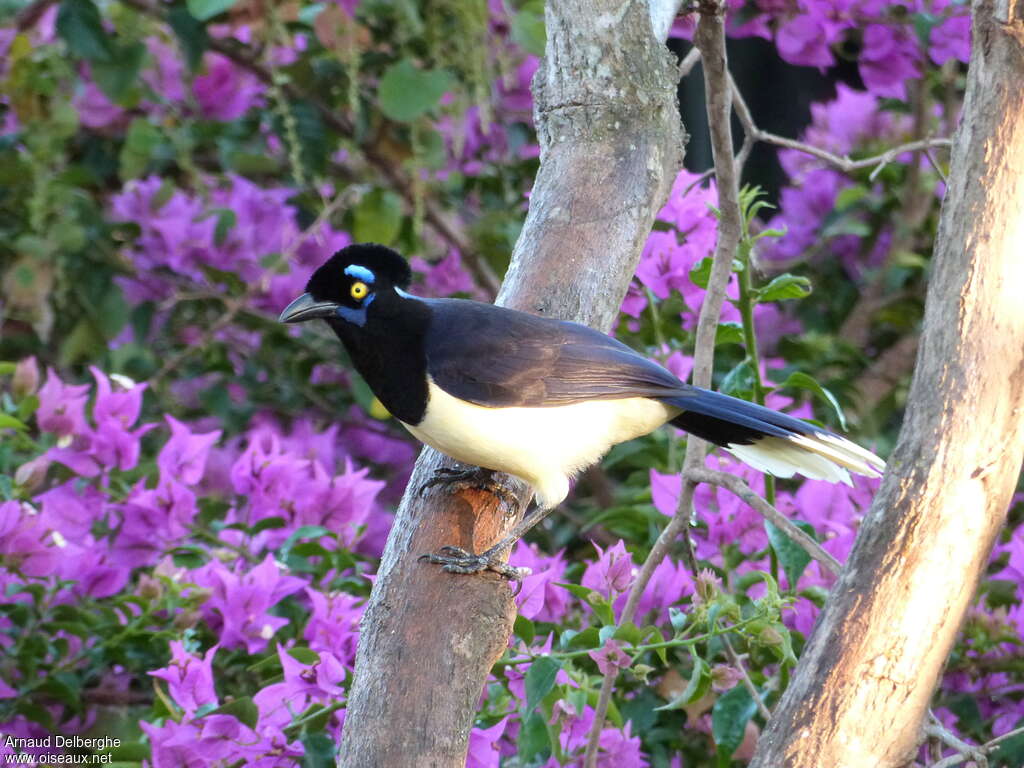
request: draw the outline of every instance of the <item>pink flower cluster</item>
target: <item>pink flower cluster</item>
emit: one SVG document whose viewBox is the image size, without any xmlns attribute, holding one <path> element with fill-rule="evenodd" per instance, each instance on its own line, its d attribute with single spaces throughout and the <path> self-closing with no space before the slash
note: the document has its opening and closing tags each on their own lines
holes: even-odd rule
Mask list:
<svg viewBox="0 0 1024 768">
<path fill-rule="evenodd" d="M 791 64 L 824 68 L 837 64 L 835 49 L 841 45 L 859 44 L 858 67 L 865 88 L 876 96 L 905 99 L 907 80 L 920 77 L 926 56 L 938 66 L 953 58 L 967 64 L 970 54 L 970 31 L 969 10 L 966 4 L 950 1 L 902 0 L 896 4 L 875 0 L 801 0 L 797 2 L 758 0 L 752 5 L 742 0 L 728 0 L 730 15 L 729 35 L 735 37 L 755 36 L 774 41 L 781 58 Z M 673 27 L 673 35 L 690 38 L 694 20 L 688 15 Z M 928 24 L 927 41 L 922 42 L 915 30 L 915 21 Z"/>
<path fill-rule="evenodd" d="M 141 231 L 134 244 L 126 251 L 136 267 L 136 274 L 121 282 L 130 301 L 165 300 L 179 279 L 201 285 L 218 284 L 214 270 L 232 273 L 244 283 L 259 286 L 254 304 L 275 314 L 301 291 L 310 273 L 332 253 L 352 242 L 348 234 L 325 226 L 318 232 L 305 237 L 296 222 L 296 209 L 287 203 L 295 191 L 284 187 L 262 187 L 240 176 L 228 175 L 223 184 L 211 188 L 208 199 L 168 186 L 157 176 L 130 182 L 109 201 L 113 220 L 137 223 Z M 294 254 L 284 273 L 268 272 L 265 260 L 283 254 Z"/>
</svg>

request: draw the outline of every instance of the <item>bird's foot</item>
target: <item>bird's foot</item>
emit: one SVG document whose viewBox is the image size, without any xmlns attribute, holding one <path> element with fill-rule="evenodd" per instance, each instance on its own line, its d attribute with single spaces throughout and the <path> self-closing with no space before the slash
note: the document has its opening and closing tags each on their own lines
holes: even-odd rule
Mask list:
<svg viewBox="0 0 1024 768">
<path fill-rule="evenodd" d="M 434 564 L 441 565 L 444 571 L 457 574 L 473 574 L 485 571 L 492 571 L 511 581 L 516 581 L 520 582 L 532 572 L 529 568 L 518 568 L 510 566 L 497 557 L 497 553 L 493 548 L 479 555 L 467 551 L 461 548 L 452 546 L 443 546 L 438 553 L 420 555 L 419 560 L 425 560 Z"/>
<path fill-rule="evenodd" d="M 447 486 L 453 491 L 469 489 L 486 491 L 494 495 L 508 508 L 514 508 L 517 501 L 516 496 L 503 485 L 495 480 L 495 471 L 478 467 L 467 469 L 458 469 L 442 467 L 436 470 L 433 477 L 421 486 L 419 493 L 422 498 L 431 487 L 440 485 Z"/>
</svg>

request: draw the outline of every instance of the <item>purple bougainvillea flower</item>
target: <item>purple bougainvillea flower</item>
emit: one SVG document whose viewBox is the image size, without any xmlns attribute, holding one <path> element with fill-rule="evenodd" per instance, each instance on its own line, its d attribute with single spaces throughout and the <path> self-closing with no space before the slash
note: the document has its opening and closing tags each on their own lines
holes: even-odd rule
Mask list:
<svg viewBox="0 0 1024 768">
<path fill-rule="evenodd" d="M 631 554 L 626 549 L 623 541 L 619 540 L 616 544 L 604 551 L 597 543 L 593 544 L 599 555 L 598 559 L 588 565 L 581 579 L 581 584 L 608 597 L 621 594 L 627 591 L 635 578 L 635 568 Z"/>
<path fill-rule="evenodd" d="M 36 413 L 36 422 L 41 430 L 52 433 L 60 437 L 66 437 L 86 434 L 87 428 L 85 417 L 85 407 L 90 389 L 89 385 L 67 385 L 60 379 L 52 368 L 48 368 L 46 381 L 38 393 L 39 407 Z"/>
<path fill-rule="evenodd" d="M 196 583 L 211 590 L 211 596 L 203 605 L 202 609 L 208 621 L 219 630 L 221 647 L 245 647 L 250 654 L 263 650 L 278 630 L 289 623 L 287 618 L 271 615 L 266 611 L 285 597 L 303 588 L 305 582 L 300 578 L 284 575 L 269 553 L 261 563 L 246 572 L 231 571 L 221 562 L 215 560 L 192 573 Z"/>
<path fill-rule="evenodd" d="M 218 701 L 214 688 L 212 664 L 219 645 L 214 645 L 201 658 L 187 652 L 180 641 L 171 641 L 170 645 L 172 657 L 167 667 L 149 672 L 149 675 L 167 681 L 168 690 L 175 703 L 182 708 L 187 718 L 192 718 L 198 710 L 208 705 L 216 705 Z"/>
<path fill-rule="evenodd" d="M 329 652 L 350 670 L 354 667 L 355 655 L 358 639 L 359 623 L 364 607 L 364 599 L 342 592 L 328 594 L 306 587 L 306 592 L 311 604 L 310 616 L 304 631 L 304 638 L 312 650 Z"/>
<path fill-rule="evenodd" d="M 46 576 L 54 573 L 58 566 L 60 551 L 55 545 L 51 530 L 32 506 L 26 503 L 17 501 L 0 502 L 0 555 L 7 569 L 34 577 Z"/>
<path fill-rule="evenodd" d="M 529 619 L 548 622 L 559 622 L 564 618 L 569 606 L 569 594 L 559 583 L 565 582 L 565 571 L 567 567 L 563 550 L 550 557 L 541 554 L 537 547 L 519 540 L 509 562 L 518 567 L 526 567 L 530 569 L 530 575 L 523 579 L 521 589 L 516 599 L 520 614 Z"/>
<path fill-rule="evenodd" d="M 971 49 L 970 18 L 967 13 L 950 16 L 932 29 L 929 38 L 929 55 L 933 62 L 940 66 L 950 59 L 955 59 L 964 63 L 969 63 Z"/>
<path fill-rule="evenodd" d="M 829 46 L 830 42 L 827 27 L 823 20 L 811 15 L 798 15 L 780 24 L 776 33 L 776 44 L 781 58 L 792 64 L 822 68 L 832 66 L 835 60 Z"/>
<path fill-rule="evenodd" d="M 506 716 L 487 729 L 473 728 L 470 734 L 466 764 L 466 768 L 499 768 L 501 755 L 499 751 L 498 744 L 504 734 L 509 717 Z"/>
<path fill-rule="evenodd" d="M 230 59 L 215 53 L 208 53 L 204 59 L 204 73 L 197 76 L 193 84 L 193 91 L 204 117 L 221 121 L 230 121 L 238 119 L 252 107 L 260 103 L 265 88 L 255 76 L 234 64 Z"/>
<path fill-rule="evenodd" d="M 891 25 L 869 24 L 864 31 L 864 42 L 858 65 L 861 76 L 868 90 L 878 95 L 901 99 L 907 98 L 905 84 L 907 80 L 920 77 L 920 72 L 917 64 L 920 58 L 920 52 L 915 40 L 905 29 Z"/>
<path fill-rule="evenodd" d="M 604 675 L 614 674 L 618 670 L 630 666 L 632 660 L 622 649 L 618 642 L 609 638 L 601 648 L 589 652 L 590 658 L 595 661 L 600 671 Z"/>
<path fill-rule="evenodd" d="M 171 437 L 159 452 L 157 462 L 163 480 L 172 480 L 189 485 L 194 485 L 202 479 L 210 449 L 217 443 L 223 433 L 219 430 L 206 433 L 193 433 L 187 426 L 170 415 L 164 415 L 171 432 Z"/>
</svg>

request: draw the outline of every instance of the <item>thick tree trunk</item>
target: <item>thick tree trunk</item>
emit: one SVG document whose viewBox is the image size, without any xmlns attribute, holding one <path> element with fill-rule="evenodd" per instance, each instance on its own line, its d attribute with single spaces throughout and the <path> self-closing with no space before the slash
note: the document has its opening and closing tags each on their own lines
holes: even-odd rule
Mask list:
<svg viewBox="0 0 1024 768">
<path fill-rule="evenodd" d="M 542 146 L 542 163 L 531 198 L 529 213 L 498 302 L 527 311 L 580 321 L 605 330 L 611 326 L 656 213 L 666 197 L 682 160 L 682 137 L 675 96 L 676 70 L 666 49 L 653 34 L 647 4 L 638 0 L 551 0 L 546 11 L 548 50 L 534 81 L 535 115 Z M 506 645 L 516 611 L 508 584 L 491 575 L 464 577 L 444 573 L 436 566 L 416 561 L 418 555 L 451 544 L 480 552 L 498 540 L 516 523 L 530 490 L 507 480 L 521 502 L 509 515 L 491 494 L 466 490 L 454 497 L 437 489 L 421 499 L 418 491 L 442 462 L 440 455 L 427 449 L 421 455 L 396 518 L 362 624 L 354 681 L 350 690 L 339 764 L 353 768 L 384 766 L 463 766 L 474 713 L 489 670 Z"/>
<path fill-rule="evenodd" d="M 963 117 L 954 144 L 950 182 L 941 218 L 918 357 L 904 426 L 881 488 L 845 568 L 817 624 L 792 681 L 761 738 L 753 765 L 759 768 L 841 766 L 845 768 L 902 766 L 912 759 L 920 740 L 922 719 L 1004 518 L 1024 455 L 1024 253 L 1024 1 L 974 2 L 973 45 Z"/>
</svg>

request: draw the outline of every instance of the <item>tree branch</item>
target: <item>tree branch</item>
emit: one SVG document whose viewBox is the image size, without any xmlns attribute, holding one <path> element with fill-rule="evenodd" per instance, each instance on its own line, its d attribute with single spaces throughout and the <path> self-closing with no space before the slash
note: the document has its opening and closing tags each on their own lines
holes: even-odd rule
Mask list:
<svg viewBox="0 0 1024 768">
<path fill-rule="evenodd" d="M 954 141 L 949 186 L 941 214 L 917 362 L 904 425 L 880 490 L 858 533 L 856 543 L 804 650 L 791 681 L 760 738 L 751 768 L 863 765 L 894 768 L 913 760 L 927 707 L 1003 522 L 1024 458 L 1024 314 L 1020 310 L 1019 287 L 1024 280 L 1019 248 L 1024 232 L 1024 107 L 1018 86 L 1024 79 L 1024 54 L 1005 26 L 1024 31 L 1024 20 L 996 18 L 996 2 L 976 0 L 973 5 L 973 45 L 962 121 Z"/>
<path fill-rule="evenodd" d="M 637 0 L 551 0 L 546 7 L 547 54 L 533 82 L 541 161 L 526 220 L 499 296 L 499 303 L 540 314 L 577 320 L 607 330 L 613 322 L 654 220 L 681 166 L 682 138 L 675 96 L 676 68 L 667 50 L 654 38 L 646 4 Z M 459 577 L 417 560 L 419 555 L 451 544 L 481 552 L 513 528 L 530 489 L 507 480 L 521 504 L 509 515 L 489 493 L 466 491 L 456 498 L 439 491 L 420 499 L 417 491 L 441 462 L 438 453 L 427 449 L 421 455 L 393 526 L 364 616 L 340 753 L 343 766 L 400 765 L 465 766 L 467 741 L 480 693 L 493 663 L 506 648 L 516 609 L 506 582 L 487 576 Z M 415 723 L 414 729 L 394 726 Z"/>
</svg>

